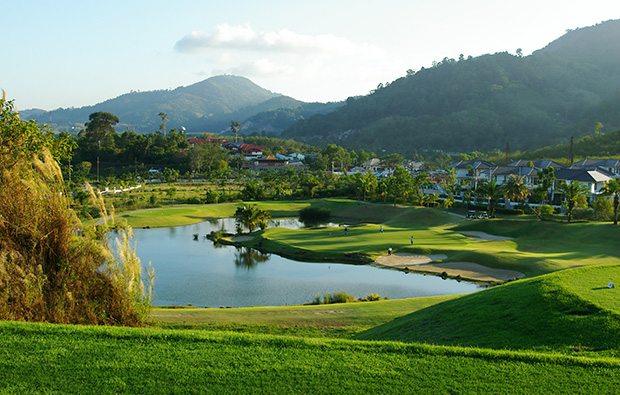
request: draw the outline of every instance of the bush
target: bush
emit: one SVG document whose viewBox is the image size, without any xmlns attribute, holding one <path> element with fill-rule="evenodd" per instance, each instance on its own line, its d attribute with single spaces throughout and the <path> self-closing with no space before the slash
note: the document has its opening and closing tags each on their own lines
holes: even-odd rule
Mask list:
<svg viewBox="0 0 620 395">
<path fill-rule="evenodd" d="M 332 293 L 333 294 L 326 293 L 322 300 L 320 295 L 315 296 L 313 301 L 309 303 L 315 305 L 322 304 L 346 303 L 354 302 L 356 300 L 354 295 L 348 294 L 343 291 Z"/>
<path fill-rule="evenodd" d="M 328 222 L 331 216 L 331 211 L 327 209 L 323 208 L 315 207 L 307 207 L 299 211 L 299 215 L 300 221 L 306 224 L 317 224 L 321 223 Z"/>
</svg>

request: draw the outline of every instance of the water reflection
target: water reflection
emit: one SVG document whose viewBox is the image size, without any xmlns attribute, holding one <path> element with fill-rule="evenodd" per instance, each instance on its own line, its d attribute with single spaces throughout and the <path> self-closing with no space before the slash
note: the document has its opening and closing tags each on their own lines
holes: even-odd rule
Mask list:
<svg viewBox="0 0 620 395">
<path fill-rule="evenodd" d="M 238 267 L 244 268 L 248 270 L 255 268 L 259 263 L 267 262 L 270 258 L 272 254 L 265 254 L 256 250 L 252 248 L 244 247 L 236 247 L 234 259 L 234 264 Z"/>
</svg>

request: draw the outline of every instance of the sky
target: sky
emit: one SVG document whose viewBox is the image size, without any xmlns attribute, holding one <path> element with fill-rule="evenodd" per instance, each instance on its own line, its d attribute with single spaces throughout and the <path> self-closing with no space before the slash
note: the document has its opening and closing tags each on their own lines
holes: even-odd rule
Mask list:
<svg viewBox="0 0 620 395">
<path fill-rule="evenodd" d="M 2 55 L 0 59 L 0 86 L 18 109 L 40 108 L 46 110 L 93 105 L 129 92 L 172 89 L 193 84 L 213 76 L 225 74 L 244 76 L 267 90 L 309 102 L 341 101 L 351 96 L 366 95 L 380 83 L 385 84 L 405 75 L 408 69 L 418 70 L 446 57 L 474 56 L 505 51 L 514 54 L 519 47 L 526 56 L 560 37 L 569 29 L 591 26 L 610 19 L 620 19 L 620 0 L 521 0 L 517 1 L 465 0 L 205 0 L 40 1 L 2 1 Z"/>
</svg>

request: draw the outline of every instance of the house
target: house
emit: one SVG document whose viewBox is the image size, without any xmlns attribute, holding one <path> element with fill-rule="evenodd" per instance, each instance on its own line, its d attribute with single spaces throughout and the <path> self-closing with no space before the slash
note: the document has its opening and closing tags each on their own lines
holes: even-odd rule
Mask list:
<svg viewBox="0 0 620 395">
<path fill-rule="evenodd" d="M 556 170 L 564 168 L 561 164 L 551 160 L 519 160 L 506 165 L 509 167 L 527 167 L 531 164 L 535 168 L 539 170 L 552 167 Z"/>
<path fill-rule="evenodd" d="M 264 158 L 257 158 L 252 161 L 244 163 L 243 167 L 252 171 L 273 170 L 280 170 L 286 167 L 290 166 L 298 168 L 305 168 L 307 167 L 300 162 L 295 160 L 294 161 L 290 161 L 286 159 L 279 159 L 272 156 L 268 156 Z"/>
<path fill-rule="evenodd" d="M 614 178 L 620 178 L 620 160 L 612 159 L 585 159 L 575 163 L 570 168 L 592 168 L 596 167 L 601 168 L 613 174 Z"/>
<path fill-rule="evenodd" d="M 230 154 L 235 155 L 240 154 L 246 160 L 252 160 L 261 157 L 265 147 L 246 143 L 227 143 L 226 147 L 229 151 Z"/>
<path fill-rule="evenodd" d="M 561 194 L 561 193 L 557 191 L 558 186 L 563 182 L 570 184 L 570 183 L 577 182 L 584 184 L 588 190 L 588 199 L 592 202 L 597 195 L 599 195 L 606 182 L 613 178 L 613 174 L 600 168 L 585 169 L 577 168 L 568 168 L 564 169 L 561 169 L 555 172 L 555 180 L 552 193 L 553 198 Z"/>
<path fill-rule="evenodd" d="M 505 183 L 509 176 L 513 174 L 525 177 L 525 180 L 527 184 L 534 186 L 538 184 L 538 170 L 535 168 L 524 166 L 499 166 L 493 170 L 492 174 L 492 178 L 496 181 L 497 184 L 501 184 Z"/>
<path fill-rule="evenodd" d="M 188 144 L 192 147 L 199 144 L 204 144 L 209 143 L 221 145 L 227 144 L 228 142 L 226 139 L 222 138 L 208 137 L 210 138 L 189 138 L 188 140 Z"/>
<path fill-rule="evenodd" d="M 479 181 L 490 181 L 494 170 L 498 167 L 489 162 L 477 160 L 461 160 L 450 165 L 451 168 L 455 169 L 455 174 L 458 180 L 462 183 L 473 180 L 474 188 L 476 187 Z"/>
<path fill-rule="evenodd" d="M 379 171 L 381 161 L 377 158 L 372 158 L 362 164 L 361 166 L 364 170 L 365 171 L 369 171 L 373 173 L 375 173 Z"/>
</svg>

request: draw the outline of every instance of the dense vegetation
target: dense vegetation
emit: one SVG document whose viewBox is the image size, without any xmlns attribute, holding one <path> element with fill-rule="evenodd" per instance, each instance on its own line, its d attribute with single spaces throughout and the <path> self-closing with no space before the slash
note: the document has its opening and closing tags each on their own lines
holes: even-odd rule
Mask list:
<svg viewBox="0 0 620 395">
<path fill-rule="evenodd" d="M 596 121 L 604 123 L 607 131 L 620 127 L 616 114 L 606 111 L 620 85 L 618 42 L 603 37 L 617 37 L 620 30 L 620 21 L 609 21 L 595 27 L 571 31 L 543 50 L 526 57 L 500 53 L 472 58 L 444 59 L 429 69 L 409 71 L 408 75 L 385 86 L 381 84 L 372 94 L 359 98 L 349 98 L 345 106 L 329 114 L 319 115 L 299 122 L 284 132 L 285 136 L 317 144 L 337 141 L 348 149 L 372 146 L 378 150 L 383 149 L 409 156 L 411 150 L 438 149 L 455 152 L 501 150 L 509 143 L 511 149 L 523 149 L 565 142 L 572 135 L 579 137 L 592 132 Z"/>
</svg>

